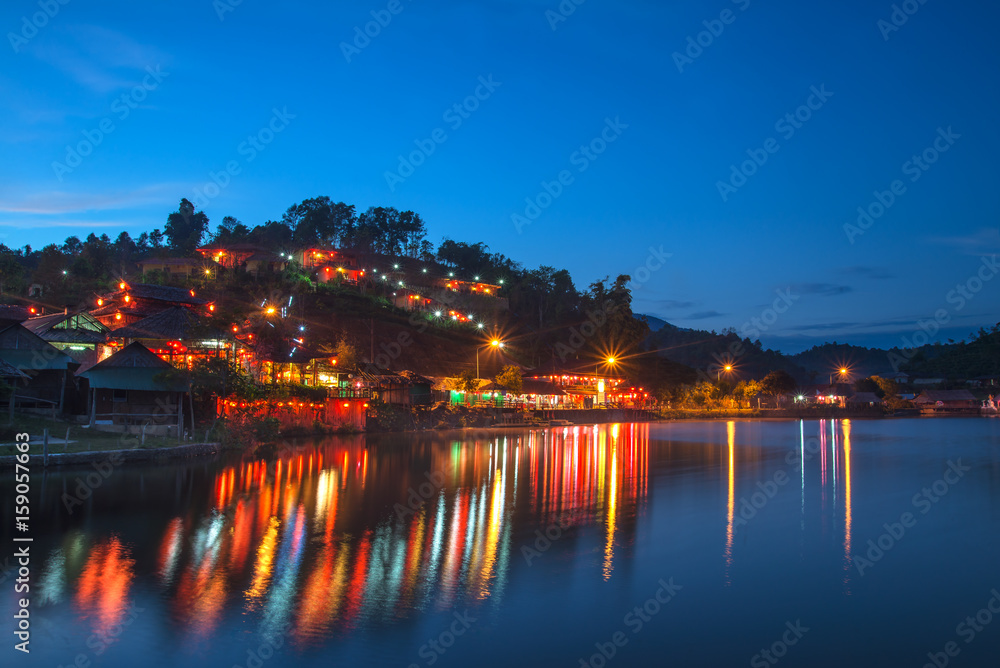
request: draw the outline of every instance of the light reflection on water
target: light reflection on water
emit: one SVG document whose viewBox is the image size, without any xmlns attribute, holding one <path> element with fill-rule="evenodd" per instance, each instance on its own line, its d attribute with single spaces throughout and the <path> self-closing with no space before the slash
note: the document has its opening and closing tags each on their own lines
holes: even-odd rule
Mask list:
<svg viewBox="0 0 1000 668">
<path fill-rule="evenodd" d="M 135 638 L 173 643 L 191 665 L 210 665 L 231 645 L 238 656 L 249 638 L 288 646 L 274 665 L 288 665 L 297 653 L 328 649 L 348 640 L 469 609 L 509 631 L 531 634 L 538 629 L 518 628 L 515 618 L 540 576 L 569 596 L 581 588 L 595 602 L 569 615 L 598 617 L 649 572 L 663 578 L 687 569 L 687 581 L 703 580 L 732 593 L 710 595 L 735 606 L 754 574 L 766 579 L 786 557 L 784 543 L 791 537 L 803 562 L 803 572 L 821 570 L 828 556 L 837 562 L 839 596 L 852 596 L 862 584 L 852 559 L 880 522 L 898 517 L 894 504 L 873 501 L 879 494 L 871 481 L 880 474 L 888 451 L 862 447 L 862 497 L 856 497 L 858 449 L 851 438 L 883 427 L 870 423 L 828 420 L 774 425 L 736 421 L 679 425 L 622 424 L 502 433 L 484 437 L 426 435 L 374 440 L 351 439 L 286 449 L 276 456 L 239 458 L 173 467 L 166 472 L 122 470 L 104 492 L 126 498 L 151 484 L 160 498 L 145 490 L 140 517 L 116 504 L 80 509 L 88 516 L 38 560 L 45 565 L 41 610 L 71 617 L 69 636 L 117 635 L 133 600 L 151 609 Z M 414 647 L 378 648 L 406 665 L 414 660 Z M 540 537 L 552 526 L 562 527 L 549 547 Z M 537 549 L 538 567 L 524 559 L 525 547 Z M 927 476 L 901 477 L 903 491 Z M 130 653 L 144 644 L 122 634 Z M 65 663 L 79 641 L 57 656 Z M 755 537 L 772 533 L 762 548 Z"/>
</svg>

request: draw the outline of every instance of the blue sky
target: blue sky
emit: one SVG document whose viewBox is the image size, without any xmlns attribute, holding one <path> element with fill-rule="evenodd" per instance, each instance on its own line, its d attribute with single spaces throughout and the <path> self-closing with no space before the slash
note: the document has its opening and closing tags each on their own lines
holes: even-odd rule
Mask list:
<svg viewBox="0 0 1000 668">
<path fill-rule="evenodd" d="M 570 270 L 578 286 L 645 266 L 655 250 L 671 255 L 635 287 L 635 308 L 682 326 L 721 330 L 765 316 L 782 289 L 796 298 L 760 335 L 765 344 L 792 352 L 824 340 L 885 345 L 902 344 L 922 320 L 941 315 L 943 339 L 996 323 L 1000 286 L 983 260 L 1000 250 L 998 171 L 998 7 L 977 2 L 928 0 L 891 31 L 892 3 L 848 1 L 809 3 L 718 0 L 680 3 L 586 1 L 562 17 L 557 1 L 438 2 L 430 0 L 324 3 L 205 0 L 148 5 L 70 0 L 42 21 L 39 1 L 10 0 L 0 8 L 0 153 L 0 241 L 12 247 L 60 242 L 67 236 L 160 228 L 181 197 L 194 199 L 228 166 L 236 166 L 226 185 L 202 200 L 213 226 L 230 214 L 251 225 L 279 218 L 287 206 L 323 194 L 359 206 L 384 205 L 421 212 L 435 244 L 445 237 L 485 243 L 530 267 L 546 264 Z M 897 179 L 905 190 L 861 235 L 844 230 Z M 733 165 L 767 154 L 751 176 L 720 193 Z M 546 190 L 560 193 L 519 229 L 512 218 Z M 925 171 L 904 164 L 933 146 L 941 131 L 943 151 Z M 420 145 L 430 147 L 401 181 L 385 177 Z M 375 17 L 386 19 L 375 37 L 345 50 Z M 82 143 L 89 153 L 76 163 L 66 150 Z M 809 120 L 775 126 L 789 113 Z M 463 101 L 474 111 L 448 112 Z"/>
</svg>

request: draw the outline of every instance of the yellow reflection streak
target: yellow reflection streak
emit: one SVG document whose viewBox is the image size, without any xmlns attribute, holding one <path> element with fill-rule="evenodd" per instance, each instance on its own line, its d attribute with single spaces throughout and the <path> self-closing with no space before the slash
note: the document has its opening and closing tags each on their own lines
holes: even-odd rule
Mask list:
<svg viewBox="0 0 1000 668">
<path fill-rule="evenodd" d="M 248 609 L 252 609 L 254 601 L 261 598 L 266 591 L 274 563 L 274 555 L 277 539 L 279 522 L 277 517 L 271 516 L 267 530 L 257 551 L 257 557 L 254 570 L 254 577 L 250 587 L 245 593 L 248 603 Z"/>
<path fill-rule="evenodd" d="M 727 421 L 727 428 L 728 452 L 729 459 L 728 466 L 728 492 L 727 515 L 726 546 L 725 554 L 727 567 L 732 566 L 733 556 L 734 522 L 735 500 L 735 480 L 734 463 L 735 441 L 735 421 Z"/>
<path fill-rule="evenodd" d="M 613 553 L 616 521 L 618 484 L 617 465 L 617 448 L 613 448 L 610 470 L 610 485 L 606 519 L 607 533 L 603 571 L 604 580 L 608 580 L 613 570 Z M 602 432 L 602 451 L 603 449 L 604 432 Z"/>
<path fill-rule="evenodd" d="M 851 444 L 850 440 L 851 430 L 851 421 L 846 418 L 843 422 L 844 448 L 844 465 L 845 469 L 844 474 L 845 496 L 845 532 L 844 541 L 845 567 L 850 568 L 852 536 L 852 492 L 851 469 Z"/>
<path fill-rule="evenodd" d="M 486 541 L 485 552 L 479 575 L 478 597 L 483 600 L 490 595 L 490 583 L 496 562 L 497 547 L 502 524 L 504 505 L 504 474 L 498 469 L 494 482 Z"/>
</svg>

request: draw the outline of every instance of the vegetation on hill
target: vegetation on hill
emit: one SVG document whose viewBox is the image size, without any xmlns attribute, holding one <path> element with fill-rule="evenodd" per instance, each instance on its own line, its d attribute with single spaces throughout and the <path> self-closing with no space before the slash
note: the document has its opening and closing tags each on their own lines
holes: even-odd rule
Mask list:
<svg viewBox="0 0 1000 668">
<path fill-rule="evenodd" d="M 596 281 L 581 290 L 566 270 L 546 265 L 530 269 L 481 243 L 445 239 L 435 248 L 427 239 L 426 225 L 418 213 L 374 206 L 359 212 L 355 206 L 323 196 L 291 204 L 279 221 L 269 220 L 250 226 L 228 215 L 212 231 L 208 217 L 185 199 L 165 217 L 164 227 L 132 238 L 127 232 L 70 238 L 37 249 L 0 247 L 0 303 L 42 305 L 48 310 L 94 307 L 96 296 L 112 290 L 121 279 L 182 285 L 217 303 L 210 329 L 227 332 L 233 323 L 242 323 L 276 347 L 297 337 L 306 348 L 325 351 L 356 350 L 359 363 L 385 359 L 394 369 L 407 368 L 430 375 L 453 375 L 474 370 L 478 348 L 485 377 L 492 377 L 510 360 L 530 369 L 551 363 L 568 368 L 599 368 L 609 357 L 615 360 L 613 369 L 660 398 L 721 392 L 738 403 L 766 388 L 752 381 L 780 371 L 799 385 L 827 382 L 832 370 L 846 365 L 855 379 L 893 370 L 892 359 L 905 360 L 900 369 L 919 376 L 971 378 L 1000 372 L 1000 331 L 995 327 L 967 343 L 926 346 L 915 351 L 881 350 L 833 343 L 787 357 L 729 329 L 721 333 L 682 329 L 661 321 L 633 315 L 628 275 Z M 417 316 L 392 306 L 392 287 L 373 278 L 356 286 L 320 282 L 293 261 L 280 273 L 229 271 L 194 277 L 139 276 L 137 263 L 150 258 L 194 256 L 201 244 L 229 247 L 247 243 L 281 253 L 313 247 L 350 249 L 375 267 L 394 263 L 401 277 L 450 276 L 499 284 L 510 308 L 502 310 L 496 300 L 482 300 L 475 307 L 483 329 L 425 314 Z M 301 330 L 261 314 L 261 303 L 281 304 Z M 481 350 L 491 336 L 505 339 L 504 356 Z"/>
</svg>

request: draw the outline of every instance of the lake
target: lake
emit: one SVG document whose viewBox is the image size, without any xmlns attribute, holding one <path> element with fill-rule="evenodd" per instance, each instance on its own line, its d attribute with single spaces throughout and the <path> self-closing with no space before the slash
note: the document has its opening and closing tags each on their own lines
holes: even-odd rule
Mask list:
<svg viewBox="0 0 1000 668">
<path fill-rule="evenodd" d="M 344 437 L 284 444 L 266 456 L 230 454 L 211 459 L 115 468 L 105 480 L 93 468 L 32 473 L 31 654 L 14 652 L 15 575 L 9 558 L 0 594 L 4 620 L 4 665 L 57 666 L 440 666 L 915 666 L 993 666 L 1000 651 L 1000 420 L 979 418 L 889 420 L 705 421 Z M 12 544 L 13 471 L 6 471 L 2 541 Z"/>
</svg>

